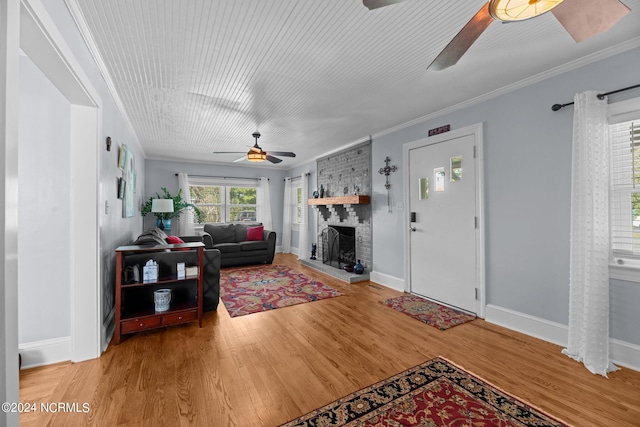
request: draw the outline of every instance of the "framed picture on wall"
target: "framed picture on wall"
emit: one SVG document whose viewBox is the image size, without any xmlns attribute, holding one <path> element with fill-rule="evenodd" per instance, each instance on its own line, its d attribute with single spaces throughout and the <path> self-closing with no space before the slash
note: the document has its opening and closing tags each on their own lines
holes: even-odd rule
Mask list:
<svg viewBox="0 0 640 427">
<path fill-rule="evenodd" d="M 127 152 L 126 145 L 124 145 L 124 144 L 120 146 L 118 161 L 118 168 L 122 170 L 124 170 L 126 166 L 126 150 Z"/>
<path fill-rule="evenodd" d="M 123 178 L 119 178 L 118 181 L 118 199 L 123 199 L 125 194 L 126 184 L 126 180 Z"/>
</svg>

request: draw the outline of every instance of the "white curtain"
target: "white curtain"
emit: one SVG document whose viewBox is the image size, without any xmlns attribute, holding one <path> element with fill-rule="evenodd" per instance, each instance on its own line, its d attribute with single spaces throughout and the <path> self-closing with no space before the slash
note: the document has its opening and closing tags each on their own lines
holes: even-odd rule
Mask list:
<svg viewBox="0 0 640 427">
<path fill-rule="evenodd" d="M 190 236 L 195 234 L 194 229 L 194 210 L 190 208 L 183 211 L 178 219 L 179 233 L 184 236 Z M 187 173 L 178 173 L 178 188 L 182 191 L 181 195 L 183 200 L 187 203 L 192 203 L 190 195 L 189 182 Z"/>
<path fill-rule="evenodd" d="M 572 358 L 583 363 L 590 372 L 605 376 L 609 372 L 617 369 L 609 360 L 609 273 L 608 269 L 610 252 L 609 201 L 610 142 L 608 136 L 607 113 L 607 100 L 597 100 L 597 92 L 590 91 L 575 95 L 572 155 L 570 262 L 570 286 L 568 346 L 562 352 Z"/>
<path fill-rule="evenodd" d="M 307 201 L 309 197 L 308 190 L 309 182 L 309 178 L 308 174 L 303 173 L 301 177 L 301 196 L 302 200 L 301 213 L 301 222 L 299 226 L 299 239 L 298 246 L 299 250 L 298 259 L 308 259 L 310 255 L 310 236 L 308 216 L 308 205 Z"/>
<path fill-rule="evenodd" d="M 270 195 L 269 178 L 261 177 L 259 179 L 259 183 L 257 195 L 257 220 L 262 223 L 265 229 L 269 230 L 273 230 L 272 221 L 271 204 Z"/>
<path fill-rule="evenodd" d="M 283 210 L 282 247 L 282 253 L 291 253 L 291 225 L 292 227 L 291 219 L 293 207 L 292 204 L 292 193 L 291 178 L 285 178 Z"/>
</svg>

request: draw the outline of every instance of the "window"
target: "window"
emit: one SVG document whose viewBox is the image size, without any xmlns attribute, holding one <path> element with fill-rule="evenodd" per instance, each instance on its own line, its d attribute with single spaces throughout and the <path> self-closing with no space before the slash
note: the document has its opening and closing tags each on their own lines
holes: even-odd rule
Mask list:
<svg viewBox="0 0 640 427">
<path fill-rule="evenodd" d="M 198 207 L 203 213 L 205 223 L 257 222 L 257 183 L 253 180 L 249 180 L 253 183 L 229 182 L 224 182 L 214 179 L 198 179 L 190 181 L 190 192 L 192 203 Z"/>
<path fill-rule="evenodd" d="M 627 280 L 640 281 L 640 99 L 610 105 L 609 133 L 611 144 L 611 186 L 610 201 L 611 245 L 614 268 L 610 269 L 611 277 Z M 636 270 L 629 275 L 630 270 Z"/>
<path fill-rule="evenodd" d="M 611 214 L 612 232 L 611 237 L 614 256 L 640 256 L 640 120 L 614 124 L 610 125 L 610 136 L 612 144 L 612 159 Z"/>
<path fill-rule="evenodd" d="M 294 189 L 294 194 L 295 200 L 294 204 L 295 208 L 294 214 L 295 216 L 292 222 L 295 224 L 302 224 L 302 213 L 303 209 L 302 202 L 302 188 L 298 187 Z"/>
</svg>

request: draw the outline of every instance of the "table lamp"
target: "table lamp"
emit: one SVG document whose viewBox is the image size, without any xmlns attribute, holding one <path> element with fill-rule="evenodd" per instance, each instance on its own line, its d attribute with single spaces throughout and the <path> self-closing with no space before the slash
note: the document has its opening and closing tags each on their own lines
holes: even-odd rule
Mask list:
<svg viewBox="0 0 640 427">
<path fill-rule="evenodd" d="M 151 212 L 161 214 L 161 219 L 158 228 L 164 230 L 165 228 L 170 229 L 171 227 L 170 222 L 170 218 L 165 218 L 165 213 L 174 213 L 174 208 L 173 199 L 153 199 Z"/>
</svg>

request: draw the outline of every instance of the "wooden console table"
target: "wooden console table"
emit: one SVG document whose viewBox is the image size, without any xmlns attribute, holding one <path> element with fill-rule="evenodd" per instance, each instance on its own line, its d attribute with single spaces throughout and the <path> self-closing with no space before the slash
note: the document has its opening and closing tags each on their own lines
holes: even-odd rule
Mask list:
<svg viewBox="0 0 640 427">
<path fill-rule="evenodd" d="M 204 244 L 200 242 L 154 246 L 120 246 L 116 250 L 115 338 L 115 345 L 120 343 L 123 335 L 136 332 L 179 324 L 198 320 L 199 326 L 202 327 L 203 309 L 203 280 Z M 197 275 L 192 277 L 179 278 L 175 275 L 163 275 L 163 271 L 159 271 L 157 281 L 143 282 L 143 266 L 139 264 L 139 282 L 125 283 L 125 268 L 127 264 L 127 257 L 136 254 L 147 254 L 149 259 L 154 259 L 154 255 L 164 251 L 197 250 Z M 167 311 L 155 312 L 154 291 L 163 288 L 172 288 L 172 299 Z M 190 292 L 175 292 L 175 290 L 185 290 Z M 195 295 L 194 299 L 188 295 Z"/>
</svg>

